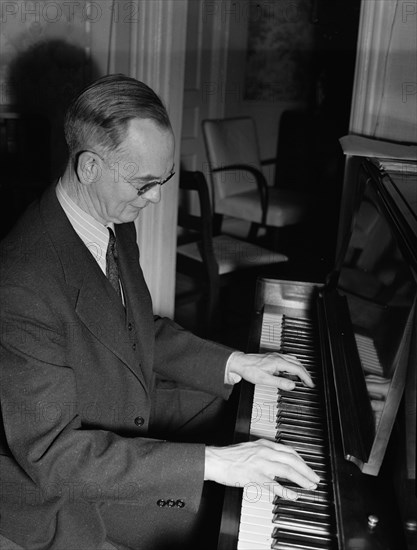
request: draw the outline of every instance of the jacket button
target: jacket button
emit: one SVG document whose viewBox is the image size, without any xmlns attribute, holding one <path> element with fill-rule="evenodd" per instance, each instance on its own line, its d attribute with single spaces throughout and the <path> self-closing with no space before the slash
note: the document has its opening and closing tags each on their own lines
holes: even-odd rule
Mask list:
<svg viewBox="0 0 417 550">
<path fill-rule="evenodd" d="M 139 416 L 134 419 L 134 421 L 135 425 L 139 427 L 144 425 L 145 421 L 143 417 Z"/>
<path fill-rule="evenodd" d="M 170 499 L 167 502 L 167 506 L 170 507 L 174 507 L 176 503 L 174 500 Z"/>
<path fill-rule="evenodd" d="M 162 499 L 159 499 L 157 502 L 157 506 L 160 507 L 164 507 L 166 505 L 166 501 Z"/>
<path fill-rule="evenodd" d="M 133 343 L 132 345 L 132 349 L 135 351 L 137 346 L 136 343 Z"/>
<path fill-rule="evenodd" d="M 133 330 L 133 325 L 130 321 L 128 324 L 128 330 L 131 331 Z"/>
<path fill-rule="evenodd" d="M 180 499 L 176 501 L 176 505 L 177 507 L 182 508 L 185 506 L 185 502 L 182 500 Z"/>
</svg>

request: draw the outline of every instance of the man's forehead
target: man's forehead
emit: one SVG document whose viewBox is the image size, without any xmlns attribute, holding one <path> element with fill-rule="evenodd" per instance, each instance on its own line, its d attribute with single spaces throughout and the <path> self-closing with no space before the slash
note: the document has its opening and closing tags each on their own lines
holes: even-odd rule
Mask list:
<svg viewBox="0 0 417 550">
<path fill-rule="evenodd" d="M 175 148 L 174 137 L 171 128 L 162 128 L 158 123 L 151 119 L 138 119 L 130 120 L 126 137 L 114 153 L 112 162 L 123 162 L 130 166 L 133 163 L 140 163 L 142 171 L 152 179 L 159 178 L 168 171 L 174 169 L 174 154 Z"/>
</svg>

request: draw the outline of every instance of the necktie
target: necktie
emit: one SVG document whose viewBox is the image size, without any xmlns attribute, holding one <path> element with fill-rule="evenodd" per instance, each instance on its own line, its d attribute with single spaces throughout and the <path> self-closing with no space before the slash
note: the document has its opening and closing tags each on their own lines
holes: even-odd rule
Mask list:
<svg viewBox="0 0 417 550">
<path fill-rule="evenodd" d="M 109 234 L 109 241 L 107 250 L 106 255 L 106 274 L 109 281 L 120 298 L 121 298 L 121 294 L 119 278 L 118 259 L 117 251 L 116 240 L 114 233 L 112 229 L 108 228 Z"/>
</svg>

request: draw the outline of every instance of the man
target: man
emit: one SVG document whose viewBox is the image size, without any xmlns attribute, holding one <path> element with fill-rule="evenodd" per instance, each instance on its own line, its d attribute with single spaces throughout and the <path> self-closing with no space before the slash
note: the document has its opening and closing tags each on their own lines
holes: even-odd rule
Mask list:
<svg viewBox="0 0 417 550">
<path fill-rule="evenodd" d="M 144 207 L 161 199 L 161 185 L 169 180 L 174 170 L 174 138 L 165 108 L 153 91 L 141 82 L 119 75 L 111 75 L 94 82 L 73 101 L 66 118 L 65 133 L 69 151 L 69 163 L 59 182 L 31 206 L 2 245 L 2 272 L 0 288 L 2 307 L 1 353 L 1 397 L 3 433 L 0 437 L 0 469 L 1 475 L 0 532 L 26 549 L 97 550 L 110 541 L 115 547 L 133 549 L 172 548 L 190 534 L 199 505 L 205 479 L 226 485 L 257 483 L 280 495 L 295 499 L 297 494 L 274 481 L 276 475 L 306 488 L 314 488 L 320 479 L 291 448 L 267 441 L 219 447 L 187 442 L 201 430 L 212 433 L 222 404 L 240 379 L 291 389 L 294 383 L 277 375 L 284 370 L 297 376 L 307 385 L 313 385 L 309 375 L 294 357 L 278 355 L 246 355 L 194 337 L 167 319 L 153 318 L 150 297 L 140 269 L 133 221 Z"/>
</svg>

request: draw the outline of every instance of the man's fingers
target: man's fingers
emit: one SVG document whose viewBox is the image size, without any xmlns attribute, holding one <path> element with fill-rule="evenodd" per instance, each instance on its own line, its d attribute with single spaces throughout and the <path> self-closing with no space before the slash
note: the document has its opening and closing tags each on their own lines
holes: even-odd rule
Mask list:
<svg viewBox="0 0 417 550">
<path fill-rule="evenodd" d="M 277 483 L 270 487 L 272 491 L 274 496 L 278 496 L 286 500 L 293 500 L 291 501 L 297 500 L 299 496 L 297 492 L 296 491 L 282 485 L 278 483 Z"/>
<path fill-rule="evenodd" d="M 383 410 L 385 406 L 385 401 L 379 400 L 371 400 L 371 407 L 374 412 L 379 412 Z"/>
<path fill-rule="evenodd" d="M 259 440 L 259 444 L 269 448 L 271 450 L 268 459 L 270 463 L 271 470 L 270 475 L 271 478 L 280 477 L 287 479 L 306 489 L 315 489 L 320 480 L 319 476 L 310 468 L 296 451 L 290 447 L 286 446 L 266 440 Z"/>
<path fill-rule="evenodd" d="M 282 366 L 278 366 L 278 374 L 284 371 L 292 375 L 296 376 L 306 385 L 310 387 L 314 387 L 314 384 L 309 374 L 305 368 L 295 356 L 291 355 L 280 355 L 278 359 L 284 359 L 286 364 Z M 281 389 L 287 389 L 286 387 Z"/>
<path fill-rule="evenodd" d="M 275 383 L 276 387 L 283 390 L 290 391 L 294 389 L 296 385 L 294 381 L 288 379 L 275 376 L 274 378 L 276 379 Z"/>
<path fill-rule="evenodd" d="M 286 500 L 297 500 L 299 496 L 296 490 L 291 489 L 275 481 L 270 483 L 265 483 L 261 486 L 257 484 L 248 484 L 244 491 L 243 498 L 250 502 L 258 502 L 259 500 L 271 504 L 276 496 Z"/>
<path fill-rule="evenodd" d="M 275 477 L 284 478 L 289 480 L 303 488 L 312 490 L 317 488 L 317 484 L 321 481 L 319 477 L 301 458 L 293 458 L 289 460 L 289 456 L 279 452 L 279 459 L 277 456 L 277 468 L 275 472 Z"/>
<path fill-rule="evenodd" d="M 307 490 L 314 490 L 320 481 L 319 476 L 311 469 L 297 452 L 290 447 L 264 439 L 224 447 L 206 447 L 205 456 L 205 479 L 228 485 L 250 486 L 259 484 L 267 486 L 278 484 L 279 487 L 281 479 L 287 480 L 292 488 L 285 488 L 287 494 L 283 494 L 283 488 L 279 489 L 282 498 L 296 498 L 297 486 Z"/>
</svg>

